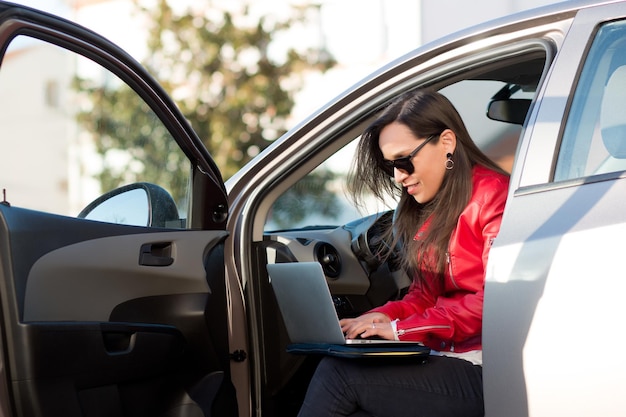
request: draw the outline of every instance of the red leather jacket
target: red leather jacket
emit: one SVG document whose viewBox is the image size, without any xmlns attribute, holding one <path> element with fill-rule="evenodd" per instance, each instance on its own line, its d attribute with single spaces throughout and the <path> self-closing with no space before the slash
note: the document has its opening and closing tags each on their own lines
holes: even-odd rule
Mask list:
<svg viewBox="0 0 626 417">
<path fill-rule="evenodd" d="M 509 177 L 477 165 L 473 169 L 473 189 L 470 201 L 459 217 L 457 225 L 451 235 L 448 251 L 448 268 L 445 274 L 444 292 L 439 296 L 412 284 L 403 300 L 393 301 L 372 310 L 386 314 L 392 320 L 398 319 L 396 324 L 398 339 L 403 340 L 418 340 L 436 351 L 451 351 L 462 352 L 481 349 L 482 317 L 485 276 L 488 254 L 492 243 L 498 232 L 507 196 Z"/>
</svg>

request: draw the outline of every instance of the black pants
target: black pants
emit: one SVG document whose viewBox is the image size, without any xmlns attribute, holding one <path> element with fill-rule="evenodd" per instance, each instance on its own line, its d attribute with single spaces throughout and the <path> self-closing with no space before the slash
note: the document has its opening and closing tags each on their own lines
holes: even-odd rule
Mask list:
<svg viewBox="0 0 626 417">
<path fill-rule="evenodd" d="M 298 417 L 366 416 L 381 417 L 479 417 L 484 415 L 484 408 L 482 386 L 482 367 L 461 359 L 431 355 L 426 363 L 419 363 L 406 359 L 377 360 L 361 359 L 343 359 L 327 357 L 321 361 L 310 384 L 302 407 Z"/>
</svg>

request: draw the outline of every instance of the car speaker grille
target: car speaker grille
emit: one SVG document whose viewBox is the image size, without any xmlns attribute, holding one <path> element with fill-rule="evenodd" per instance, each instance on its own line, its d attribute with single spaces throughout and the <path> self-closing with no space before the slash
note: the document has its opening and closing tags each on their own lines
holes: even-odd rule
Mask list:
<svg viewBox="0 0 626 417">
<path fill-rule="evenodd" d="M 316 247 L 316 256 L 318 261 L 321 265 L 323 269 L 325 274 L 330 278 L 334 278 L 338 277 L 341 271 L 341 261 L 339 253 L 334 246 L 327 243 L 319 243 Z"/>
</svg>

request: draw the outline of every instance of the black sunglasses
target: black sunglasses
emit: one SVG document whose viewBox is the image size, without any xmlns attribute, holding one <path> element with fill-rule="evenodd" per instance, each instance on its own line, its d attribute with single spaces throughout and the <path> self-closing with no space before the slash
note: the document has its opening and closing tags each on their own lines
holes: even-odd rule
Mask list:
<svg viewBox="0 0 626 417">
<path fill-rule="evenodd" d="M 419 151 L 430 141 L 438 135 L 431 135 L 408 155 L 394 160 L 383 160 L 383 168 L 387 174 L 393 177 L 394 175 L 394 168 L 402 170 L 411 175 L 414 171 L 414 166 L 412 160 Z"/>
</svg>

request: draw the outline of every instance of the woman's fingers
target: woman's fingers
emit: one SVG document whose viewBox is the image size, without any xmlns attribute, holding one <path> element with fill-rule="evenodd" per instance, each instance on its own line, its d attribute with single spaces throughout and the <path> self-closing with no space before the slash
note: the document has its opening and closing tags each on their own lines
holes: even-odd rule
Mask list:
<svg viewBox="0 0 626 417">
<path fill-rule="evenodd" d="M 361 317 L 354 319 L 345 319 L 340 322 L 341 324 L 342 330 L 348 339 L 352 339 L 360 337 L 362 338 L 375 337 L 380 337 L 386 339 L 393 339 L 393 331 L 390 322 L 373 321 L 369 320 L 365 320 Z"/>
<path fill-rule="evenodd" d="M 388 322 L 374 322 L 367 328 L 365 330 L 361 335 L 361 337 L 368 338 L 375 337 L 379 337 L 385 339 L 393 340 L 394 338 L 393 330 L 391 324 Z"/>
</svg>

